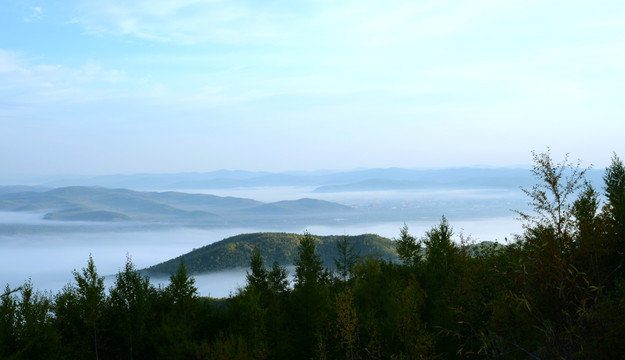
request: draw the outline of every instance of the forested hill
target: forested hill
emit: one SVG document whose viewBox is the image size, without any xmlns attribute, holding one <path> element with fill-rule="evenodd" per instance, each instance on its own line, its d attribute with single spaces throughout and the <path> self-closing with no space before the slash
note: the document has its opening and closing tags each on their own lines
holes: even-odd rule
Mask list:
<svg viewBox="0 0 625 360">
<path fill-rule="evenodd" d="M 263 257 L 264 263 L 269 265 L 276 261 L 282 265 L 291 265 L 296 257 L 299 241 L 302 235 L 287 233 L 269 232 L 271 233 L 259 233 L 243 234 L 231 237 L 225 239 L 192 251 L 183 255 L 143 270 L 150 274 L 172 274 L 178 269 L 181 257 L 183 258 L 188 272 L 194 274 L 240 267 L 248 267 L 250 263 L 250 257 L 253 249 L 258 247 Z M 374 255 L 386 260 L 390 259 L 395 260 L 397 256 L 394 242 L 387 238 L 372 234 L 365 234 L 354 236 L 347 236 L 356 253 L 362 256 Z M 338 256 L 336 242 L 344 236 L 312 236 L 316 239 L 317 252 L 326 267 L 333 268 L 334 264 L 333 259 Z"/>
</svg>

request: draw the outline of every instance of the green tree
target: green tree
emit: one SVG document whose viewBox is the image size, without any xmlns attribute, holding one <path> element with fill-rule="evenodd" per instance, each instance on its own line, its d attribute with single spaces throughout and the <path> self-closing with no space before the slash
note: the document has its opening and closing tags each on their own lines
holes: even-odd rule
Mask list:
<svg viewBox="0 0 625 360">
<path fill-rule="evenodd" d="M 403 227 L 400 230 L 400 238 L 395 240 L 397 253 L 399 257 L 405 265 L 412 266 L 416 266 L 421 260 L 421 242 L 414 237 L 409 234 L 408 230 L 408 226 L 404 223 Z"/>
<path fill-rule="evenodd" d="M 54 303 L 55 326 L 59 335 L 61 343 L 63 344 L 63 357 L 68 358 L 81 358 L 88 359 L 94 357 L 94 342 L 92 330 L 84 320 L 83 315 L 83 310 L 79 304 L 78 293 L 75 285 L 73 282 L 64 286 L 60 292 L 55 295 Z"/>
<path fill-rule="evenodd" d="M 603 284 L 606 279 L 607 275 L 604 268 L 606 259 L 610 256 L 609 245 L 606 241 L 606 225 L 605 216 L 599 213 L 600 202 L 598 194 L 589 182 L 585 182 L 581 192 L 573 204 L 576 226 L 573 262 L 577 268 L 587 273 L 594 284 Z"/>
<path fill-rule="evenodd" d="M 0 297 L 0 358 L 9 358 L 10 355 L 16 352 L 18 348 L 17 325 L 17 302 L 15 298 L 12 294 L 21 289 L 11 289 L 7 283 L 4 292 Z"/>
<path fill-rule="evenodd" d="M 347 288 L 336 296 L 334 305 L 337 319 L 336 322 L 337 332 L 337 336 L 341 347 L 344 351 L 345 357 L 347 360 L 360 358 L 359 350 L 358 321 L 357 313 L 353 305 L 353 295 L 351 289 Z"/>
<path fill-rule="evenodd" d="M 176 315 L 180 316 L 186 324 L 192 315 L 191 313 L 198 299 L 197 289 L 194 278 L 188 276 L 183 258 L 181 259 L 178 271 L 170 276 L 170 282 L 166 288 L 165 291 L 173 305 Z"/>
<path fill-rule="evenodd" d="M 452 240 L 453 233 L 453 229 L 449 224 L 445 216 L 442 217 L 439 225 L 434 227 L 426 232 L 423 242 L 425 246 L 426 260 L 425 264 L 429 273 L 438 276 L 447 276 L 453 257 L 457 254 L 458 250 Z"/>
<path fill-rule="evenodd" d="M 296 267 L 294 290 L 294 299 L 298 310 L 296 315 L 298 323 L 297 328 L 296 343 L 296 347 L 298 351 L 297 357 L 310 359 L 313 356 L 315 344 L 315 340 L 318 336 L 321 325 L 325 323 L 325 313 L 327 304 L 329 272 L 322 266 L 322 262 L 319 256 L 316 252 L 316 245 L 315 240 L 307 231 L 300 240 L 297 257 L 294 262 Z"/>
<path fill-rule="evenodd" d="M 53 359 L 57 357 L 59 349 L 58 337 L 54 327 L 52 314 L 53 308 L 51 300 L 46 296 L 38 291 L 34 291 L 32 284 L 29 279 L 21 288 L 16 310 L 16 325 L 19 353 L 19 358 L 28 359 L 35 359 L 44 358 Z"/>
<path fill-rule="evenodd" d="M 583 185 L 586 169 L 580 169 L 580 160 L 575 165 L 569 161 L 567 155 L 562 163 L 555 163 L 552 158 L 549 147 L 546 153 L 538 153 L 532 152 L 534 164 L 531 171 L 539 182 L 530 189 L 521 188 L 530 199 L 529 205 L 533 208 L 534 213 L 528 213 L 521 211 L 516 211 L 524 222 L 523 227 L 530 232 L 553 232 L 554 243 L 552 245 L 562 254 L 570 254 L 574 228 L 574 208 L 571 199 Z"/>
<path fill-rule="evenodd" d="M 608 261 L 608 277 L 612 281 L 620 276 L 624 273 L 623 268 L 625 264 L 625 168 L 620 158 L 615 154 L 612 159 L 612 163 L 606 170 L 604 178 L 605 186 L 605 195 L 607 199 L 607 205 L 604 212 L 609 221 L 610 227 L 610 234 L 607 240 L 609 243 L 607 247 L 611 255 Z"/>
<path fill-rule="evenodd" d="M 146 357 L 147 351 L 145 351 L 144 345 L 148 329 L 148 318 L 151 312 L 150 305 L 150 299 L 154 290 L 151 286 L 147 277 L 143 277 L 136 269 L 129 255 L 123 271 L 118 272 L 114 286 L 110 290 L 110 319 L 112 322 L 112 327 L 115 331 L 114 335 L 116 342 L 112 345 L 117 351 L 113 356 L 120 357 L 127 357 L 132 360 L 139 355 Z"/>
<path fill-rule="evenodd" d="M 424 313 L 424 320 L 433 326 L 443 329 L 448 333 L 457 332 L 457 326 L 450 308 L 455 305 L 453 293 L 457 274 L 454 266 L 459 256 L 459 250 L 452 240 L 453 230 L 443 215 L 439 224 L 427 231 L 423 239 L 426 256 L 421 273 L 424 289 L 427 295 L 426 304 L 427 309 Z M 450 336 L 442 336 L 437 339 L 436 347 L 438 351 L 450 356 L 455 353 L 458 347 L 457 339 Z"/>
<path fill-rule="evenodd" d="M 345 284 L 352 275 L 353 269 L 359 257 L 357 253 L 355 253 L 354 248 L 351 244 L 349 237 L 343 236 L 342 238 L 337 240 L 336 244 L 338 255 L 339 256 L 334 258 L 334 263 L 336 267 L 338 274 Z"/>
<path fill-rule="evenodd" d="M 328 271 L 323 267 L 323 263 L 316 251 L 316 245 L 314 237 L 307 232 L 306 232 L 300 240 L 297 257 L 294 262 L 295 267 L 296 265 L 295 281 L 294 285 L 296 289 L 303 288 L 315 287 L 318 285 L 327 283 L 329 276 Z"/>
<path fill-rule="evenodd" d="M 621 239 L 625 239 L 625 168 L 620 158 L 614 153 L 611 164 L 606 170 L 604 177 L 605 187 L 605 195 L 608 201 L 610 218 L 615 228 L 617 237 Z"/>
<path fill-rule="evenodd" d="M 532 345 L 536 348 L 525 348 L 537 356 L 549 358 L 569 358 L 577 356 L 583 352 L 579 339 L 583 337 L 587 327 L 589 304 L 596 301 L 597 289 L 596 284 L 591 284 L 587 274 L 576 267 L 574 263 L 579 254 L 580 240 L 588 236 L 588 231 L 593 231 L 595 210 L 597 205 L 593 189 L 586 185 L 584 177 L 586 170 L 580 170 L 580 161 L 575 164 L 568 162 L 568 154 L 562 163 L 555 163 L 548 152 L 543 154 L 534 154 L 534 165 L 532 172 L 539 183 L 530 190 L 523 190 L 529 196 L 534 210 L 533 214 L 519 213 L 524 223 L 525 232 L 520 238 L 520 251 L 517 271 L 509 273 L 514 277 L 514 289 L 511 294 L 517 305 L 517 311 L 522 312 L 530 322 L 525 326 L 535 329 L 543 340 Z"/>
<path fill-rule="evenodd" d="M 286 292 L 288 289 L 289 284 L 288 279 L 288 272 L 286 268 L 282 266 L 275 260 L 272 267 L 267 276 L 268 285 L 270 290 L 274 293 L 278 294 Z"/>
<path fill-rule="evenodd" d="M 163 291 L 157 291 L 153 305 L 161 316 L 154 320 L 161 329 L 149 333 L 149 340 L 154 346 L 158 358 L 185 359 L 192 357 L 195 351 L 194 338 L 194 331 L 197 327 L 200 302 L 195 285 L 195 279 L 188 276 L 185 265 L 184 260 L 180 259 L 178 270 L 170 276 L 170 281 Z"/>
<path fill-rule="evenodd" d="M 102 311 L 105 300 L 104 285 L 104 278 L 98 275 L 92 256 L 90 254 L 87 267 L 82 269 L 81 273 L 75 270 L 73 273 L 77 286 L 77 298 L 78 304 L 81 314 L 81 318 L 90 329 L 93 336 L 92 344 L 96 360 L 99 358 L 98 343 L 98 330 L 102 315 Z"/>
<path fill-rule="evenodd" d="M 268 272 L 264 266 L 262 256 L 260 251 L 258 248 L 254 248 L 251 255 L 250 264 L 250 272 L 248 271 L 246 276 L 247 282 L 247 288 L 256 290 L 262 293 L 266 292 L 268 288 Z"/>
</svg>

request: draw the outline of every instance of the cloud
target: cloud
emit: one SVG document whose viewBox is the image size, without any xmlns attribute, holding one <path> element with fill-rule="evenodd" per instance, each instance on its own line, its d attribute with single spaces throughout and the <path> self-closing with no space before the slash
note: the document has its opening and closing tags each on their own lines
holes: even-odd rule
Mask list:
<svg viewBox="0 0 625 360">
<path fill-rule="evenodd" d="M 40 20 L 45 16 L 42 7 L 38 6 L 34 6 L 29 8 L 31 12 L 28 16 L 24 17 L 24 21 L 27 22 L 33 22 L 39 20 Z"/>
<path fill-rule="evenodd" d="M 19 71 L 23 71 L 20 68 L 20 62 L 18 53 L 2 50 L 0 48 L 0 73 L 10 73 Z"/>
<path fill-rule="evenodd" d="M 347 43 L 395 44 L 406 38 L 421 37 L 438 37 L 460 32 L 465 28 L 501 11 L 510 11 L 511 7 L 533 2 L 514 1 L 506 2 L 476 0 L 455 4 L 438 1 L 399 1 L 392 4 L 366 0 L 332 3 L 316 0 L 312 0 L 295 3 L 287 1 L 261 2 L 248 1 L 196 0 L 175 1 L 153 0 L 122 1 L 118 0 L 80 2 L 74 22 L 81 23 L 89 34 L 123 36 L 161 42 L 191 45 L 205 43 L 228 44 L 269 44 L 273 46 L 301 44 L 314 45 L 320 42 L 349 44 Z"/>
<path fill-rule="evenodd" d="M 280 14 L 272 12 L 259 12 L 250 5 L 240 2 L 190 0 L 184 1 L 153 1 L 139 0 L 130 2 L 122 1 L 97 1 L 78 4 L 78 15 L 72 21 L 82 24 L 88 33 L 103 35 L 125 36 L 168 43 L 190 44 L 205 43 L 247 43 L 262 38 L 270 38 L 274 41 L 281 37 L 288 37 L 288 30 L 279 26 L 284 22 L 276 21 Z"/>
<path fill-rule="evenodd" d="M 81 101 L 106 97 L 119 92 L 118 85 L 123 85 L 126 80 L 125 72 L 115 69 L 106 69 L 95 63 L 89 62 L 77 67 L 69 67 L 58 64 L 40 64 L 26 58 L 19 53 L 0 50 L 0 92 L 6 101 L 23 104 L 44 103 L 63 101 Z"/>
</svg>

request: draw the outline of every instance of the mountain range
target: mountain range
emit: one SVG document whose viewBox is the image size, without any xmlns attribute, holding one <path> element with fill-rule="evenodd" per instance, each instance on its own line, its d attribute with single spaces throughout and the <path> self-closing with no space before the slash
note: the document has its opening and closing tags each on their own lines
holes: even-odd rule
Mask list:
<svg viewBox="0 0 625 360">
<path fill-rule="evenodd" d="M 265 218 L 271 217 L 308 216 L 332 216 L 338 213 L 348 213 L 354 210 L 350 207 L 327 201 L 304 198 L 304 199 L 266 203 L 250 199 L 233 197 L 223 197 L 212 195 L 175 192 L 147 192 L 124 189 L 111 189 L 100 187 L 71 186 L 44 191 L 24 191 L 20 187 L 18 192 L 0 191 L 0 211 L 45 211 L 45 219 L 56 220 L 110 221 L 147 221 L 201 223 L 216 223 L 261 216 Z"/>
<path fill-rule="evenodd" d="M 351 187 L 367 190 L 390 190 L 399 188 L 428 188 L 453 187 L 459 188 L 512 187 L 531 185 L 533 181 L 530 173 L 527 168 L 470 168 L 424 169 L 385 168 L 342 171 L 287 172 L 279 173 L 223 170 L 201 173 L 152 174 L 109 175 L 92 177 L 44 179 L 38 185 L 50 187 L 61 187 L 74 185 L 89 186 L 100 186 L 112 188 L 124 188 L 138 190 L 178 190 L 201 189 L 226 189 L 277 186 L 303 186 L 315 188 L 321 187 L 320 191 L 328 192 L 338 185 L 337 191 L 350 190 Z"/>
</svg>

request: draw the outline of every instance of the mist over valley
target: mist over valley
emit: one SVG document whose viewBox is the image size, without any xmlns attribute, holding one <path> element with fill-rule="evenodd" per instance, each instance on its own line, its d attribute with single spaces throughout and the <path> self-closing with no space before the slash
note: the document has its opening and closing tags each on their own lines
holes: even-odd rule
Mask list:
<svg viewBox="0 0 625 360">
<path fill-rule="evenodd" d="M 457 176 L 435 186 L 445 171 L 389 169 L 357 172 L 361 175 L 374 173 L 385 188 L 364 190 L 329 191 L 327 187 L 343 184 L 373 182 L 364 178 L 358 182 L 353 172 L 314 176 L 304 175 L 281 175 L 261 174 L 261 180 L 251 181 L 259 174 L 243 172 L 227 172 L 247 181 L 250 186 L 242 186 L 235 182 L 230 187 L 163 190 L 140 191 L 154 186 L 155 181 L 143 174 L 144 186 L 132 176 L 94 178 L 75 186 L 52 188 L 50 182 L 34 187 L 0 186 L 0 245 L 3 256 L 2 271 L 11 286 L 17 286 L 30 277 L 37 288 L 56 291 L 72 279 L 71 270 L 82 268 L 91 253 L 101 274 L 112 275 L 122 268 L 128 254 L 138 268 L 145 268 L 176 257 L 201 247 L 235 235 L 258 232 L 285 232 L 302 234 L 306 231 L 316 235 L 345 235 L 376 234 L 392 240 L 399 235 L 399 230 L 405 222 L 414 236 L 421 236 L 444 215 L 449 219 L 457 235 L 461 232 L 477 241 L 503 241 L 522 230 L 510 209 L 524 209 L 527 205 L 518 186 L 507 185 L 500 180 L 527 171 L 484 169 L 453 170 Z M 223 277 L 214 274 L 195 274 L 201 295 L 226 296 L 244 281 L 245 269 L 223 269 Z M 427 187 L 394 188 L 389 185 L 410 175 L 430 180 L 410 180 L 411 184 L 428 184 Z M 133 183 L 135 190 L 105 187 Z M 168 184 L 180 184 L 171 180 L 188 175 L 167 175 Z M 483 186 L 474 187 L 480 178 L 483 174 Z M 222 171 L 204 177 L 224 176 Z M 163 282 L 166 278 L 153 278 L 153 282 Z M 277 179 L 275 183 L 268 183 L 268 179 Z"/>
</svg>

